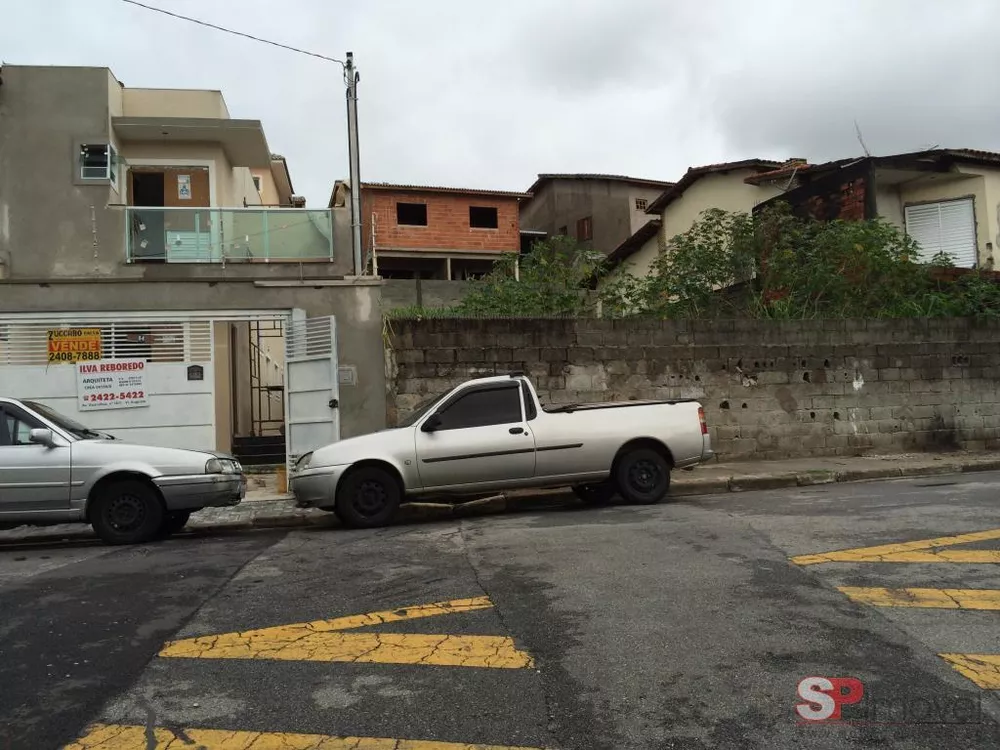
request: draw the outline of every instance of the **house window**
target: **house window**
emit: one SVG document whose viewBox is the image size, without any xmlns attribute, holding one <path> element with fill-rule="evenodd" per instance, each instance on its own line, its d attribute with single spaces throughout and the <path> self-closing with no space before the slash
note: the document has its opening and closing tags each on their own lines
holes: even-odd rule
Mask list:
<svg viewBox="0 0 1000 750">
<path fill-rule="evenodd" d="M 636 198 L 634 202 L 636 210 L 641 211 L 646 211 L 648 204 L 648 200 L 645 198 Z"/>
<path fill-rule="evenodd" d="M 592 217 L 586 217 L 577 221 L 577 239 L 581 241 L 592 240 Z"/>
<path fill-rule="evenodd" d="M 961 199 L 916 205 L 905 206 L 905 228 L 908 235 L 913 238 L 920 248 L 920 261 L 929 262 L 938 254 L 948 255 L 956 267 L 971 268 L 977 266 L 977 241 L 974 207 L 972 198 Z"/>
<path fill-rule="evenodd" d="M 80 178 L 84 180 L 110 180 L 111 184 L 116 186 L 118 169 L 117 155 L 112 145 L 107 143 L 99 144 L 82 144 L 80 155 Z"/>
<path fill-rule="evenodd" d="M 564 236 L 568 235 L 568 227 L 564 225 L 564 226 L 560 227 L 557 233 L 559 235 Z"/>
<path fill-rule="evenodd" d="M 254 175 L 252 178 L 256 190 L 259 194 L 261 191 L 261 180 L 260 176 Z"/>
<path fill-rule="evenodd" d="M 470 206 L 469 211 L 469 224 L 471 228 L 477 228 L 494 229 L 498 228 L 498 209 L 494 207 L 486 207 Z"/>
<path fill-rule="evenodd" d="M 418 226 L 427 226 L 427 208 L 426 204 L 406 203 L 396 203 L 397 225 Z"/>
</svg>

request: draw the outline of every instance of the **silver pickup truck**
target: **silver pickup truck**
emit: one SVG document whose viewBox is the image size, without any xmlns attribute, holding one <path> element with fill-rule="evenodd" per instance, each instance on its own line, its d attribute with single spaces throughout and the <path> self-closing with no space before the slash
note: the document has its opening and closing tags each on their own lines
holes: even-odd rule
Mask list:
<svg viewBox="0 0 1000 750">
<path fill-rule="evenodd" d="M 703 409 L 697 401 L 635 401 L 542 407 L 530 381 L 520 373 L 472 380 L 425 402 L 397 427 L 331 444 L 299 457 L 288 479 L 298 507 L 316 507 L 335 512 L 345 525 L 364 528 L 387 524 L 402 501 L 439 493 L 467 494 L 506 489 L 570 486 L 584 502 L 597 504 L 609 501 L 617 492 L 632 503 L 657 503 L 668 493 L 671 469 L 688 467 L 710 459 L 712 452 Z"/>
<path fill-rule="evenodd" d="M 246 480 L 240 463 L 226 454 L 132 444 L 87 427 L 37 402 L 0 397 L 0 528 L 22 525 L 47 525 L 74 522 L 90 523 L 103 541 L 113 544 L 140 543 L 181 530 L 192 512 L 211 506 L 237 505 L 246 493 Z"/>
</svg>

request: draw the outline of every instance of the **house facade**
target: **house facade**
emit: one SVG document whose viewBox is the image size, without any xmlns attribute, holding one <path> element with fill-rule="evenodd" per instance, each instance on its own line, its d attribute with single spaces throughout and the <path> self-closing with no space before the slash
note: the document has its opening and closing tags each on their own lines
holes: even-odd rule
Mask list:
<svg viewBox="0 0 1000 750">
<path fill-rule="evenodd" d="M 573 237 L 583 245 L 607 254 L 641 228 L 649 219 L 646 213 L 648 206 L 674 183 L 617 175 L 587 174 L 541 174 L 527 191 L 530 196 L 520 204 L 520 220 L 522 229 L 548 235 L 565 235 Z"/>
<path fill-rule="evenodd" d="M 468 280 L 487 274 L 498 259 L 521 250 L 518 210 L 518 202 L 528 196 L 517 192 L 379 183 L 363 183 L 361 196 L 363 245 L 368 268 L 376 275 L 388 279 Z M 337 181 L 329 204 L 334 211 L 350 204 L 350 187 L 347 182 Z"/>
<path fill-rule="evenodd" d="M 747 179 L 758 174 L 778 170 L 784 163 L 765 159 L 751 159 L 690 168 L 679 181 L 662 191 L 647 206 L 644 223 L 629 237 L 623 240 L 609 255 L 609 263 L 636 277 L 646 276 L 660 250 L 668 246 L 670 239 L 690 229 L 704 211 L 714 208 L 730 211 L 751 211 L 755 206 L 779 193 L 781 188 L 771 184 L 750 184 Z"/>
<path fill-rule="evenodd" d="M 384 410 L 372 405 L 384 390 L 384 366 L 379 339 L 378 282 L 354 277 L 349 227 L 335 228 L 330 209 L 307 209 L 294 193 L 286 159 L 271 152 L 260 120 L 232 118 L 220 91 L 127 88 L 105 67 L 4 66 L 0 71 L 0 393 L 39 400 L 88 425 L 144 442 L 229 451 L 238 440 L 271 438 L 275 462 L 332 438 L 383 427 Z M 134 373 L 133 387 L 114 389 L 118 372 Z M 107 366 L 113 393 L 96 392 Z M 95 362 L 101 378 L 87 378 Z"/>
<path fill-rule="evenodd" d="M 955 266 L 965 268 L 994 268 L 996 247 L 1000 241 L 1000 153 L 968 149 L 937 149 L 879 157 L 861 157 L 807 166 L 794 171 L 782 170 L 754 175 L 746 182 L 759 186 L 769 185 L 781 190 L 775 198 L 788 202 L 796 213 L 823 220 L 840 219 L 854 220 L 880 217 L 907 232 L 921 248 L 921 258 L 927 262 L 939 253 L 947 254 Z"/>
</svg>

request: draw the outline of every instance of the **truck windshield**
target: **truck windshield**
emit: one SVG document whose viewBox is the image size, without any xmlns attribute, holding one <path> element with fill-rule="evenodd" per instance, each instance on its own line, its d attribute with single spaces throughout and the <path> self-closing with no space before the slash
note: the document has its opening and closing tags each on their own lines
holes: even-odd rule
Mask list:
<svg viewBox="0 0 1000 750">
<path fill-rule="evenodd" d="M 86 439 L 103 437 L 102 433 L 92 430 L 70 418 L 63 415 L 46 406 L 36 402 L 30 401 L 22 402 L 28 407 L 52 422 L 65 431 L 81 439 Z"/>
<path fill-rule="evenodd" d="M 442 395 L 435 395 L 422 402 L 416 407 L 415 411 L 396 426 L 403 428 L 412 426 L 424 416 L 440 399 Z"/>
</svg>

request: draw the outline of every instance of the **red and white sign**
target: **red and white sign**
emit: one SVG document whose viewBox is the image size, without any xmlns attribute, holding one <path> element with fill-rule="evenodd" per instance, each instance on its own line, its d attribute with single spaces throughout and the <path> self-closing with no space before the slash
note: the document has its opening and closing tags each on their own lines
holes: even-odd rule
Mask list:
<svg viewBox="0 0 1000 750">
<path fill-rule="evenodd" d="M 95 362 L 77 362 L 77 386 L 78 410 L 83 411 L 129 408 L 147 406 L 149 402 L 146 381 L 146 361 L 138 359 L 123 359 L 119 360 L 102 360 Z"/>
</svg>

